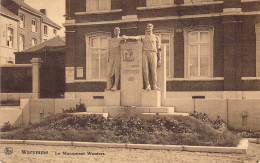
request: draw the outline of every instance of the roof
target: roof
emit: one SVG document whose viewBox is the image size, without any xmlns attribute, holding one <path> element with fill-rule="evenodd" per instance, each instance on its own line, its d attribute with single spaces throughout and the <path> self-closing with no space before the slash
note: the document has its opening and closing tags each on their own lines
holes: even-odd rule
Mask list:
<svg viewBox="0 0 260 163">
<path fill-rule="evenodd" d="M 16 54 L 23 53 L 28 53 L 39 52 L 48 50 L 49 51 L 54 51 L 60 49 L 60 51 L 65 51 L 65 37 L 55 36 L 57 37 L 55 37 L 44 42 L 40 44 L 34 46 L 21 52 L 16 52 Z"/>
<path fill-rule="evenodd" d="M 19 20 L 19 17 L 10 11 L 6 8 L 4 6 L 0 5 L 0 13 L 10 17 L 14 19 Z"/>
<path fill-rule="evenodd" d="M 38 10 L 35 9 L 27 4 L 22 0 L 12 0 L 13 2 L 19 5 L 32 12 L 36 14 L 41 16 L 43 18 L 43 22 L 45 23 L 53 26 L 60 29 L 62 27 L 58 25 L 50 19 L 45 15 Z"/>
<path fill-rule="evenodd" d="M 45 15 L 43 14 L 41 15 L 43 15 L 42 19 L 43 17 L 43 22 L 47 24 L 51 25 L 59 29 L 62 27 L 60 26 L 55 23 Z"/>
<path fill-rule="evenodd" d="M 41 15 L 43 14 L 39 11 L 35 9 L 27 4 L 22 0 L 12 0 L 13 2 L 27 9 L 28 10 L 29 10 L 34 13 L 40 15 Z"/>
</svg>

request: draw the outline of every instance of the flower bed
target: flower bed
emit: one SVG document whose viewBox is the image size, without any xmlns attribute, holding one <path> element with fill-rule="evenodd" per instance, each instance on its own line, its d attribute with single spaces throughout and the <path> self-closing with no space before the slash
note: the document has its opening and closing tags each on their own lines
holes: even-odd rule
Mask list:
<svg viewBox="0 0 260 163">
<path fill-rule="evenodd" d="M 143 120 L 136 117 L 128 118 L 122 118 L 106 119 L 102 117 L 94 115 L 88 116 L 78 116 L 63 114 L 58 114 L 47 118 L 40 123 L 31 125 L 27 127 L 20 128 L 10 133 L 4 134 L 2 135 L 1 139 L 40 140 L 73 141 L 96 142 L 123 143 L 148 144 L 158 144 L 181 145 L 190 145 L 213 146 L 237 146 L 240 138 L 231 132 L 223 125 L 216 125 L 216 123 L 204 119 L 198 118 L 202 116 L 200 115 L 188 117 L 164 118 L 155 117 L 153 120 Z"/>
</svg>

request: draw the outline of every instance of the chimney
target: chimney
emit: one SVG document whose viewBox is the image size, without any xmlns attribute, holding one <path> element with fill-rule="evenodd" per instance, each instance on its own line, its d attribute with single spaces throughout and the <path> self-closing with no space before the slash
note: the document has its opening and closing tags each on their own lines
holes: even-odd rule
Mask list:
<svg viewBox="0 0 260 163">
<path fill-rule="evenodd" d="M 45 9 L 40 9 L 40 12 L 44 14 L 45 15 L 47 15 L 47 10 Z"/>
</svg>

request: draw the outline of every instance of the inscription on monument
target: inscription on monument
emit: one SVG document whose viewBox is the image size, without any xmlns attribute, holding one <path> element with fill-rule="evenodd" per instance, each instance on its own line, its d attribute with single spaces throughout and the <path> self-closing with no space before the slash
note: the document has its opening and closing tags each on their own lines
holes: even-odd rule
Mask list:
<svg viewBox="0 0 260 163">
<path fill-rule="evenodd" d="M 141 106 L 141 91 L 143 87 L 142 70 L 142 44 L 139 42 L 128 42 L 121 45 L 121 105 Z"/>
</svg>

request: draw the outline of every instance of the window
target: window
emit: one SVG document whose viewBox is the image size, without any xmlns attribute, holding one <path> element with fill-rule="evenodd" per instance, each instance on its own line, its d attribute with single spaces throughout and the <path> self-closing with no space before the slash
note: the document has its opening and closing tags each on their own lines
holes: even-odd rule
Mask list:
<svg viewBox="0 0 260 163">
<path fill-rule="evenodd" d="M 95 79 L 99 79 L 101 78 L 105 79 L 106 77 L 106 68 L 107 62 L 108 48 L 109 44 L 110 34 L 104 33 L 103 34 L 93 35 L 88 36 L 87 39 L 87 66 L 88 64 L 87 71 L 87 78 Z"/>
<path fill-rule="evenodd" d="M 174 0 L 147 0 L 147 6 L 154 6 L 163 5 L 167 5 L 174 4 Z"/>
<path fill-rule="evenodd" d="M 20 35 L 19 38 L 19 51 L 23 51 L 24 49 L 24 35 Z"/>
<path fill-rule="evenodd" d="M 37 32 L 37 21 L 34 19 L 32 19 L 32 32 Z"/>
<path fill-rule="evenodd" d="M 53 32 L 56 37 L 57 34 L 57 30 L 55 29 L 53 29 Z"/>
<path fill-rule="evenodd" d="M 7 46 L 11 48 L 13 47 L 13 29 L 9 27 L 7 29 Z"/>
<path fill-rule="evenodd" d="M 170 74 L 170 64 L 171 66 L 170 61 L 171 61 L 170 52 L 171 54 L 170 45 L 170 33 L 156 33 L 156 35 L 160 38 L 161 42 L 161 46 L 165 46 L 166 50 L 166 76 L 168 77 L 172 76 Z"/>
<path fill-rule="evenodd" d="M 213 27 L 195 27 L 193 28 L 187 28 L 184 30 L 185 46 L 185 77 L 189 78 L 200 77 L 213 77 Z"/>
<path fill-rule="evenodd" d="M 25 18 L 24 14 L 21 14 L 19 15 L 20 19 L 20 28 L 25 28 Z"/>
<path fill-rule="evenodd" d="M 208 2 L 213 2 L 213 0 L 184 0 L 184 4 L 190 4 L 195 3 L 193 4 L 197 3 Z"/>
<path fill-rule="evenodd" d="M 255 26 L 256 38 L 256 77 L 260 77 L 260 24 L 256 24 Z"/>
<path fill-rule="evenodd" d="M 44 26 L 44 34 L 47 35 L 48 33 L 48 28 L 45 24 Z"/>
<path fill-rule="evenodd" d="M 37 44 L 37 39 L 33 38 L 32 41 L 32 46 L 38 45 Z"/>
<path fill-rule="evenodd" d="M 44 42 L 48 41 L 46 40 L 48 39 L 44 39 Z"/>
<path fill-rule="evenodd" d="M 86 4 L 86 8 L 87 12 L 95 11 L 104 10 L 110 10 L 111 8 L 111 0 L 87 0 Z"/>
</svg>

